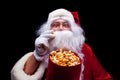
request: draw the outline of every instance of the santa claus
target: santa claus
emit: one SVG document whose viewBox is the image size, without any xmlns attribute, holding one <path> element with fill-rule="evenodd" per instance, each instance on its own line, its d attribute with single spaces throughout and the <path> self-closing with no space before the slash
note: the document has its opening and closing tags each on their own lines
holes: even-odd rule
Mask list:
<svg viewBox="0 0 120 80">
<path fill-rule="evenodd" d="M 45 80 L 46 78 L 45 74 L 46 75 L 47 74 L 49 53 L 52 51 L 59 49 L 67 50 L 71 50 L 73 52 L 77 53 L 77 55 L 81 58 L 82 62 L 81 64 L 80 71 L 79 79 L 76 80 L 111 80 L 113 79 L 111 75 L 104 69 L 97 59 L 91 48 L 88 44 L 85 43 L 85 38 L 83 29 L 80 27 L 79 20 L 76 23 L 76 20 L 72 13 L 66 9 L 60 8 L 61 9 L 57 9 L 49 13 L 47 22 L 40 26 L 40 29 L 38 29 L 37 34 L 38 36 L 35 41 L 35 50 L 26 54 L 19 60 L 17 62 L 13 67 L 11 71 L 11 80 Z M 60 80 L 62 79 L 60 78 L 59 78 Z"/>
</svg>

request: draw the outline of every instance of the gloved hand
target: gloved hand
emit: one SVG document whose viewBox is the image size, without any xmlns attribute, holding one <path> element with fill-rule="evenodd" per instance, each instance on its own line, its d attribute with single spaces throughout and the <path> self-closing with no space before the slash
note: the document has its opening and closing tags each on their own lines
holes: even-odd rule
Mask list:
<svg viewBox="0 0 120 80">
<path fill-rule="evenodd" d="M 49 48 L 49 40 L 55 37 L 54 36 L 52 33 L 53 33 L 53 30 L 48 30 L 50 31 L 46 31 L 41 34 L 38 38 L 36 38 L 35 42 L 35 46 L 34 55 L 37 61 L 42 61 L 43 60 L 45 55 L 46 55 Z"/>
</svg>

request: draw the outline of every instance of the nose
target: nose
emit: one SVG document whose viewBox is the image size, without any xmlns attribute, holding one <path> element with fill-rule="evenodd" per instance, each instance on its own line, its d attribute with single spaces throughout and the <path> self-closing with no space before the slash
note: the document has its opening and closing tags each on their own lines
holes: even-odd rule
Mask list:
<svg viewBox="0 0 120 80">
<path fill-rule="evenodd" d="M 60 25 L 59 28 L 61 30 L 63 30 L 63 25 Z"/>
</svg>

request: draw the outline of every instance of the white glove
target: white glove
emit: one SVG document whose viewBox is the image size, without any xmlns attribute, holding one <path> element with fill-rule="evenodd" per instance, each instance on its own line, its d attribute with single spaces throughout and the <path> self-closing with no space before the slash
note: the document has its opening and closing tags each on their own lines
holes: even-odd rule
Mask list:
<svg viewBox="0 0 120 80">
<path fill-rule="evenodd" d="M 44 57 L 47 53 L 49 46 L 49 40 L 55 37 L 54 36 L 53 33 L 52 35 L 53 30 L 48 30 L 50 31 L 46 31 L 41 34 L 38 38 L 36 38 L 35 42 L 35 46 L 34 55 L 37 61 L 41 61 L 45 58 Z"/>
</svg>

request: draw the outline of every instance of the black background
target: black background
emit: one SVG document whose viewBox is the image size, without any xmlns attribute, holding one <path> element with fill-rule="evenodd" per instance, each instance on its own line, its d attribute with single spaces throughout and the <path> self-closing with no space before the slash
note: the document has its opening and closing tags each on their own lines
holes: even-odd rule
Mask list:
<svg viewBox="0 0 120 80">
<path fill-rule="evenodd" d="M 119 56 L 118 56 L 120 52 L 119 51 L 118 39 L 119 37 L 118 32 L 119 28 L 118 21 L 119 21 L 118 14 L 119 9 L 118 8 L 117 2 L 109 1 L 98 1 L 88 0 L 90 1 L 82 0 L 59 0 L 61 1 L 55 0 L 46 0 L 42 1 L 43 0 L 36 2 L 30 1 L 26 2 L 22 1 L 15 1 L 3 2 L 1 11 L 1 32 L 3 35 L 1 39 L 3 40 L 1 44 L 2 50 L 3 50 L 1 54 L 1 63 L 3 74 L 1 75 L 5 75 L 2 80 L 10 80 L 10 71 L 16 62 L 25 54 L 34 50 L 34 41 L 36 37 L 35 31 L 37 30 L 42 23 L 46 21 L 49 12 L 57 8 L 65 8 L 71 11 L 78 11 L 79 13 L 80 20 L 81 26 L 85 31 L 85 35 L 87 39 L 86 42 L 87 43 L 91 46 L 97 57 L 106 70 L 113 76 L 115 80 L 119 80 L 119 75 L 120 69 L 119 62 L 120 64 Z"/>
</svg>

